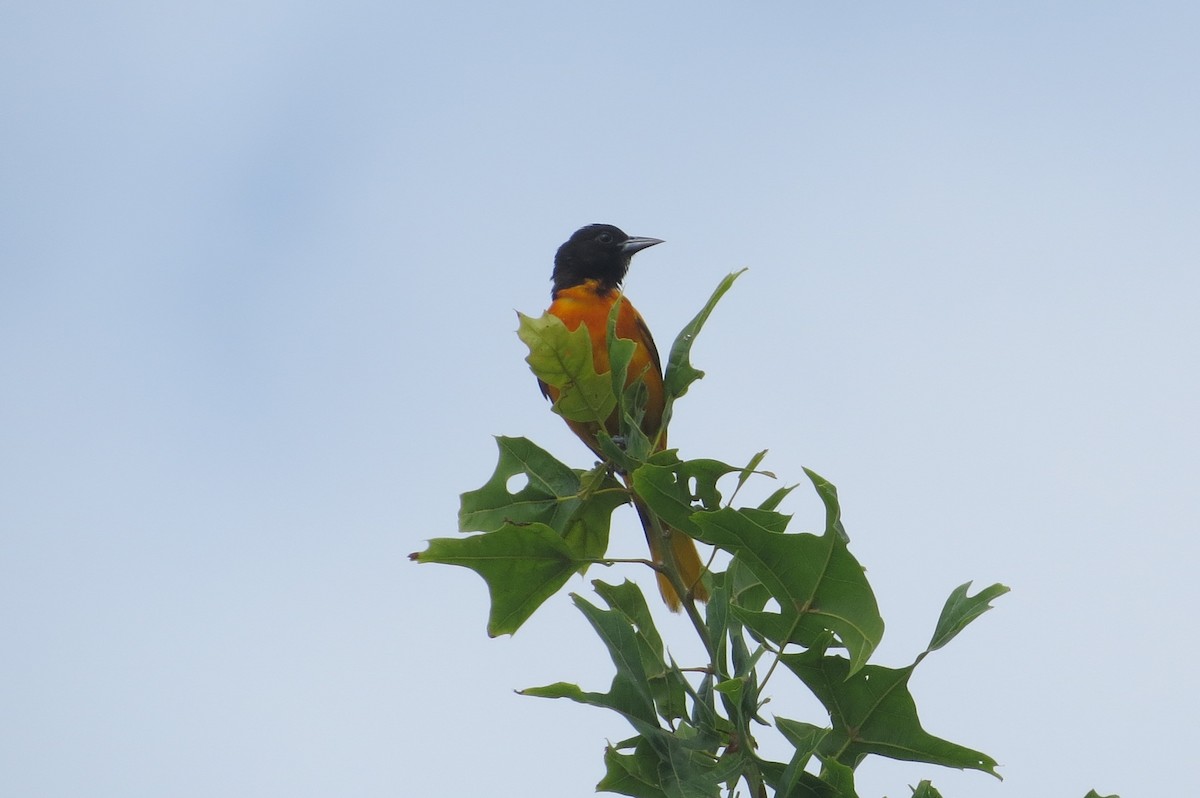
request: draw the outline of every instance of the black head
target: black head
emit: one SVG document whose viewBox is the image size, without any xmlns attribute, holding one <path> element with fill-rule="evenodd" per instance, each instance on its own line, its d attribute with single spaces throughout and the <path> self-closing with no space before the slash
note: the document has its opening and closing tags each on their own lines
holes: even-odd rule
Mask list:
<svg viewBox="0 0 1200 798">
<path fill-rule="evenodd" d="M 605 224 L 594 224 L 579 229 L 557 250 L 553 275 L 553 290 L 555 291 L 581 284 L 588 279 L 598 280 L 603 290 L 610 290 L 618 287 L 627 273 L 632 255 L 643 249 L 661 243 L 660 239 L 629 236 L 617 227 Z"/>
</svg>

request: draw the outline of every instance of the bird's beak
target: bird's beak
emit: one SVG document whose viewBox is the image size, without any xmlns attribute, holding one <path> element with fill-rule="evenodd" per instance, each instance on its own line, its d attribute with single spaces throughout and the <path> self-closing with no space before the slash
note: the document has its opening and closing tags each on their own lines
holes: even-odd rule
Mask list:
<svg viewBox="0 0 1200 798">
<path fill-rule="evenodd" d="M 660 239 L 645 237 L 630 237 L 622 244 L 621 249 L 623 254 L 631 256 L 637 252 L 652 246 L 664 242 Z"/>
</svg>

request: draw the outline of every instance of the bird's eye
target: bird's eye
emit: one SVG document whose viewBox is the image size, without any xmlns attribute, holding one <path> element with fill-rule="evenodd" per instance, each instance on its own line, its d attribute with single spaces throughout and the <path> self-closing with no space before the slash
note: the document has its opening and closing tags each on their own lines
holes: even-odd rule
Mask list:
<svg viewBox="0 0 1200 798">
<path fill-rule="evenodd" d="M 614 238 L 612 234 L 607 232 L 603 232 L 597 236 L 597 241 L 602 244 L 609 244 L 613 242 Z"/>
</svg>

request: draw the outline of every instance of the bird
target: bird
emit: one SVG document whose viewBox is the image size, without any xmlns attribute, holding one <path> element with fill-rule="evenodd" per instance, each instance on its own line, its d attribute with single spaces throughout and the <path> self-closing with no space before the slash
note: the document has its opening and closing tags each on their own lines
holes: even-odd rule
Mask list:
<svg viewBox="0 0 1200 798">
<path fill-rule="evenodd" d="M 578 229 L 556 252 L 552 277 L 551 304 L 546 312 L 560 319 L 570 332 L 584 324 L 589 333 L 595 370 L 599 374 L 610 371 L 606 328 L 613 305 L 620 300 L 615 326 L 616 337 L 633 341 L 635 348 L 627 370 L 626 386 L 640 378 L 644 381 L 647 399 L 640 426 L 657 451 L 667 448 L 666 430 L 662 428 L 665 397 L 661 359 L 647 324 L 628 299 L 623 296 L 621 287 L 634 254 L 663 242 L 657 238 L 630 236 L 611 224 L 591 224 Z M 705 602 L 709 595 L 701 579 L 704 568 L 693 540 L 681 531 L 661 524 L 659 533 L 644 502 L 633 490 L 627 474 L 623 476 L 644 529 L 653 562 L 664 564 L 664 544 L 669 546 L 682 583 L 692 598 Z M 599 458 L 605 459 L 597 438 L 598 424 L 565 419 L 569 427 Z M 670 610 L 679 612 L 683 600 L 667 576 L 660 570 L 657 581 L 663 598 Z M 607 434 L 615 436 L 620 431 L 616 409 L 604 424 Z M 541 381 L 542 394 L 556 402 L 560 391 Z"/>
</svg>

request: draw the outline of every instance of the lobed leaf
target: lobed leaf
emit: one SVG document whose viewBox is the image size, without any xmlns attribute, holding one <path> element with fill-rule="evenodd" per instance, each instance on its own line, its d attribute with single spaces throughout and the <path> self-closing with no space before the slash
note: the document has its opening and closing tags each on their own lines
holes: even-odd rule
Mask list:
<svg viewBox="0 0 1200 798">
<path fill-rule="evenodd" d="M 699 313 L 681 330 L 671 347 L 664 381 L 668 398 L 673 399 L 683 396 L 692 383 L 703 377 L 703 372 L 694 368 L 690 361 L 690 352 L 696 338 L 719 301 L 745 269 L 741 269 L 724 277 Z"/>
<path fill-rule="evenodd" d="M 496 439 L 499 451 L 498 463 L 491 477 L 481 488 L 462 494 L 460 501 L 459 530 L 491 532 L 508 525 L 542 523 L 555 529 L 579 559 L 598 559 L 607 552 L 612 511 L 627 501 L 627 492 L 602 465 L 585 472 L 571 469 L 525 438 L 500 437 Z M 508 487 L 510 480 L 517 475 L 525 476 L 525 484 L 514 493 Z"/>
<path fill-rule="evenodd" d="M 570 332 L 560 318 L 548 313 L 534 319 L 518 312 L 519 322 L 518 335 L 531 351 L 526 360 L 534 374 L 544 383 L 558 390 L 559 395 L 553 406 L 555 411 L 569 420 L 603 425 L 611 414 L 617 402 L 609 372 L 596 374 L 591 341 L 587 325 L 581 324 Z"/>
<path fill-rule="evenodd" d="M 800 796 L 818 794 L 814 776 L 804 769 L 829 730 L 812 724 L 776 717 L 775 724 L 782 735 L 796 750 L 774 785 L 776 792 L 779 797 L 795 795 Z"/>
<path fill-rule="evenodd" d="M 644 596 L 636 584 L 628 580 L 619 585 L 612 585 L 595 579 L 592 583 L 596 591 L 612 610 L 620 614 L 633 629 L 642 663 L 655 705 L 660 716 L 668 720 L 683 717 L 686 711 L 685 695 L 686 683 L 679 669 L 666 661 L 662 639 L 654 623 Z"/>
<path fill-rule="evenodd" d="M 831 718 L 832 730 L 820 746 L 820 752 L 849 767 L 855 767 L 865 755 L 876 754 L 902 760 L 924 762 L 955 768 L 979 770 L 1000 777 L 995 771 L 997 763 L 985 754 L 928 734 L 920 725 L 914 700 L 907 686 L 913 668 L 893 669 L 871 664 L 853 672 L 850 662 L 843 657 L 826 655 L 819 647 L 802 653 L 781 655 L 781 661 L 804 682 L 825 707 Z"/>
<path fill-rule="evenodd" d="M 792 485 L 779 488 L 758 506 L 758 509 L 768 511 L 776 511 L 784 498 L 794 490 L 797 485 Z"/>
<path fill-rule="evenodd" d="M 1010 588 L 998 583 L 982 590 L 973 597 L 966 594 L 972 582 L 968 582 L 955 589 L 947 600 L 939 618 L 927 651 L 934 651 L 944 646 L 970 623 L 991 608 L 990 601 L 1008 592 Z"/>
<path fill-rule="evenodd" d="M 640 798 L 668 798 L 668 794 L 661 784 L 658 773 L 659 759 L 646 745 L 636 747 L 632 754 L 623 754 L 611 746 L 607 746 L 604 753 L 605 775 L 596 786 L 596 792 L 603 791 Z"/>
<path fill-rule="evenodd" d="M 708 640 L 709 649 L 713 652 L 713 661 L 723 672 L 728 650 L 727 636 L 730 632 L 729 625 L 730 607 L 729 572 L 717 572 L 712 574 L 712 584 L 709 600 L 705 606 L 705 630 Z"/>
<path fill-rule="evenodd" d="M 575 605 L 586 617 L 605 645 L 616 668 L 612 684 L 608 693 L 587 693 L 575 686 L 561 683 L 547 687 L 524 689 L 521 694 L 541 697 L 568 698 L 575 701 L 613 709 L 626 717 L 640 733 L 658 727 L 654 703 L 645 666 L 639 650 L 636 631 L 628 619 L 620 611 L 599 609 L 577 595 L 572 595 Z"/>
<path fill-rule="evenodd" d="M 466 567 L 478 573 L 486 582 L 491 600 L 487 630 L 490 637 L 514 633 L 538 607 L 563 586 L 571 575 L 587 564 L 555 530 L 545 524 L 534 523 L 526 525 L 506 525 L 495 531 L 464 538 L 443 538 L 431 540 L 426 550 L 411 556 L 419 562 L 432 562 Z"/>
<path fill-rule="evenodd" d="M 663 427 L 667 427 L 672 414 L 674 401 L 685 394 L 692 383 L 703 377 L 703 372 L 693 367 L 690 361 L 690 353 L 696 337 L 719 301 L 745 269 L 741 269 L 724 277 L 700 312 L 681 330 L 671 347 L 664 377 L 665 401 L 663 420 Z"/>
<path fill-rule="evenodd" d="M 544 523 L 562 532 L 578 506 L 581 481 L 580 473 L 570 468 L 526 438 L 498 436 L 496 440 L 499 451 L 499 458 L 493 474 L 481 488 L 461 494 L 458 526 L 461 532 L 491 532 L 508 523 Z M 517 474 L 526 476 L 526 484 L 514 494 L 508 490 L 508 482 Z"/>
<path fill-rule="evenodd" d="M 751 628 L 782 646 L 791 636 L 779 637 L 780 628 L 805 629 L 802 624 L 816 621 L 835 634 L 850 653 L 854 671 L 863 666 L 881 639 L 884 627 L 875 598 L 861 566 L 849 552 L 844 541 L 832 531 L 820 537 L 809 534 L 780 534 L 788 518 L 775 513 L 746 509 L 735 510 L 726 508 L 715 512 L 696 513 L 693 517 L 698 529 L 697 539 L 734 553 L 735 561 L 743 562 L 766 587 L 780 605 L 779 623 L 756 626 L 752 624 L 763 619 L 762 614 L 743 614 L 738 617 Z"/>
<path fill-rule="evenodd" d="M 710 755 L 694 750 L 684 737 L 660 729 L 638 739 L 635 748 L 635 756 L 639 756 L 644 764 L 653 763 L 657 782 L 662 787 L 664 794 L 672 798 L 717 798 L 725 769 L 719 768 Z"/>
<path fill-rule="evenodd" d="M 716 460 L 704 459 L 681 461 L 675 449 L 654 454 L 648 462 L 635 470 L 632 475 L 633 488 L 656 515 L 669 525 L 695 537 L 697 529 L 692 517 L 699 509 L 714 510 L 720 508 L 721 496 L 716 483 L 722 476 L 741 470 Z"/>
<path fill-rule="evenodd" d="M 581 493 L 577 503 L 572 502 L 574 509 L 562 533 L 565 540 L 580 558 L 599 559 L 607 552 L 613 510 L 628 502 L 628 492 L 612 476 L 606 467 L 601 465 L 592 471 L 584 473 L 581 482 Z"/>
<path fill-rule="evenodd" d="M 843 542 L 848 542 L 849 538 L 841 521 L 841 512 L 836 487 L 827 480 L 808 468 L 803 469 L 812 482 L 818 494 L 826 508 L 826 534 L 836 534 Z"/>
<path fill-rule="evenodd" d="M 820 776 L 821 780 L 832 788 L 832 794 L 838 798 L 858 798 L 854 782 L 854 772 L 853 768 L 828 757 L 818 755 L 821 760 L 821 767 Z"/>
</svg>

